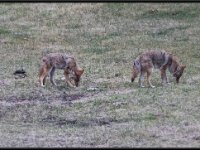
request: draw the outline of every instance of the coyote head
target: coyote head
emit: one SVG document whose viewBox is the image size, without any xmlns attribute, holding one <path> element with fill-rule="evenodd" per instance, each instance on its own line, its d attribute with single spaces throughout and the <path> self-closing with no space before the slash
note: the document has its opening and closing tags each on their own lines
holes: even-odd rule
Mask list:
<svg viewBox="0 0 200 150">
<path fill-rule="evenodd" d="M 133 82 L 140 72 L 141 68 L 140 62 L 137 60 L 136 59 L 133 63 L 133 67 L 132 74 L 131 82 Z"/>
<path fill-rule="evenodd" d="M 80 68 L 76 68 L 74 71 L 74 75 L 70 78 L 73 80 L 75 86 L 78 87 L 79 85 L 80 80 L 82 73 L 83 75 L 84 69 Z"/>
<path fill-rule="evenodd" d="M 185 65 L 181 65 L 177 67 L 177 69 L 173 74 L 174 77 L 176 77 L 176 83 L 179 83 L 179 80 L 183 73 L 185 71 L 183 70 L 187 67 Z"/>
</svg>

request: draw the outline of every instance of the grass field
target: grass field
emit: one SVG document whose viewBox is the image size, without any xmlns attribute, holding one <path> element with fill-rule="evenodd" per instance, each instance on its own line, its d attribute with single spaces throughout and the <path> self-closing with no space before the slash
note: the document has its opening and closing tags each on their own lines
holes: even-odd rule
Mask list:
<svg viewBox="0 0 200 150">
<path fill-rule="evenodd" d="M 0 118 L 0 147 L 200 147 L 200 45 L 200 25 L 200 3 L 97 3 L 0 3 L 0 10 Z M 131 84 L 131 76 L 132 62 L 140 53 L 151 49 L 165 50 L 171 52 L 177 56 L 180 62 L 187 65 L 186 70 L 178 85 L 174 83 L 174 78 L 167 72 L 171 85 L 162 87 L 159 70 L 153 70 L 152 82 L 157 88 L 139 88 L 137 81 Z M 39 68 L 42 56 L 50 52 L 65 52 L 74 56 L 79 64 L 85 71 L 78 88 L 69 88 L 61 79 L 63 75 L 63 70 L 56 70 L 55 80 L 59 87 L 53 87 L 48 79 L 45 88 L 39 86 L 37 82 Z M 12 72 L 22 67 L 26 69 L 28 77 L 16 80 Z"/>
</svg>

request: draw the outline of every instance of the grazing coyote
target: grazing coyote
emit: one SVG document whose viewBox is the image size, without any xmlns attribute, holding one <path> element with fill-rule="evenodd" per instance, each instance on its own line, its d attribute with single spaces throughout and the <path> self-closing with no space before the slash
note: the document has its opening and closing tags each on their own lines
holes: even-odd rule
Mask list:
<svg viewBox="0 0 200 150">
<path fill-rule="evenodd" d="M 41 86 L 44 86 L 46 78 L 49 73 L 50 76 L 50 80 L 52 84 L 56 86 L 55 81 L 54 83 L 53 76 L 56 68 L 57 69 L 63 69 L 66 83 L 71 87 L 74 87 L 73 83 L 72 85 L 72 80 L 77 88 L 78 84 L 79 85 L 80 78 L 84 71 L 82 68 L 78 67 L 74 58 L 74 57 L 68 55 L 64 53 L 50 53 L 48 54 L 42 58 L 42 62 L 41 67 L 39 71 L 39 81 Z M 72 75 L 72 77 L 68 76 L 71 75 Z"/>
<path fill-rule="evenodd" d="M 179 80 L 182 75 L 184 70 L 187 67 L 184 65 L 179 64 L 176 57 L 169 53 L 164 51 L 160 51 L 152 50 L 143 53 L 137 57 L 133 63 L 133 69 L 131 81 L 132 83 L 138 75 L 139 73 L 140 75 L 139 81 L 139 85 L 140 87 L 144 87 L 143 84 L 144 78 L 144 74 L 147 73 L 147 81 L 150 87 L 154 88 L 156 86 L 153 86 L 150 80 L 151 75 L 152 71 L 153 68 L 160 69 L 161 74 L 162 84 L 168 83 L 168 79 L 166 75 L 166 71 L 168 67 L 169 72 L 176 78 L 176 83 L 179 83 Z"/>
</svg>

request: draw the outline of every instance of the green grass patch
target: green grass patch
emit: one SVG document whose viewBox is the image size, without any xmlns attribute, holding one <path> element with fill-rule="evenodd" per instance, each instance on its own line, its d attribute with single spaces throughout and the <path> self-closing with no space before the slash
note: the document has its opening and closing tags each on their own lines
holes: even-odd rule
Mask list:
<svg viewBox="0 0 200 150">
<path fill-rule="evenodd" d="M 194 6 L 190 7 L 189 6 L 178 10 L 173 10 L 169 11 L 163 10 L 149 10 L 145 12 L 139 16 L 137 17 L 140 19 L 148 18 L 149 20 L 149 18 L 158 19 L 165 19 L 182 20 L 189 20 L 191 21 L 200 16 L 199 15 L 200 10 L 198 6 Z"/>
<path fill-rule="evenodd" d="M 74 3 L 68 4 L 60 3 L 54 4 L 50 3 L 46 4 L 40 3 L 36 4 L 0 4 L 1 19 L 0 28 L 1 43 L 0 56 L 1 63 L 0 68 L 0 120 L 0 147 L 101 147 L 199 147 L 199 141 L 194 133 L 199 133 L 199 96 L 200 67 L 199 58 L 199 30 L 200 10 L 197 4 L 164 4 L 144 4 L 110 3 L 82 4 Z M 171 84 L 162 87 L 159 70 L 154 70 L 152 76 L 152 84 L 157 87 L 153 89 L 148 87 L 145 76 L 145 88 L 138 88 L 138 77 L 132 84 L 131 79 L 133 60 L 141 53 L 152 49 L 165 50 L 175 54 L 180 62 L 187 65 L 186 69 L 178 85 L 172 75 L 167 70 L 167 75 Z M 78 65 L 84 69 L 79 87 L 73 88 L 68 87 L 64 80 L 63 70 L 56 70 L 54 78 L 57 85 L 53 87 L 48 76 L 45 87 L 41 87 L 37 80 L 42 56 L 50 52 L 63 52 L 74 56 Z M 13 74 L 15 69 L 25 68 L 28 76 L 24 78 L 16 78 Z"/>
<path fill-rule="evenodd" d="M 10 30 L 4 29 L 2 26 L 0 29 L 0 33 L 1 37 L 3 34 L 4 36 L 10 34 L 12 32 Z"/>
<path fill-rule="evenodd" d="M 106 52 L 110 51 L 110 49 L 106 47 L 92 47 L 90 48 L 84 49 L 85 52 L 99 54 L 104 54 Z"/>
</svg>

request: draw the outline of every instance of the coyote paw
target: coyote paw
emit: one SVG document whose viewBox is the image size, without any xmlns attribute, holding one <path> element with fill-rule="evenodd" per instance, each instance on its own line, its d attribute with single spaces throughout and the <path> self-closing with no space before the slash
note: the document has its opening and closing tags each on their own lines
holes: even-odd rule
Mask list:
<svg viewBox="0 0 200 150">
<path fill-rule="evenodd" d="M 141 89 L 142 88 L 146 87 L 144 85 L 140 85 Z"/>
<path fill-rule="evenodd" d="M 162 86 L 166 86 L 172 84 L 168 82 L 164 83 L 162 81 Z"/>
<path fill-rule="evenodd" d="M 149 87 L 154 88 L 156 87 L 152 85 Z"/>
<path fill-rule="evenodd" d="M 73 85 L 68 83 L 68 85 L 70 88 L 74 88 L 77 87 Z"/>
</svg>

